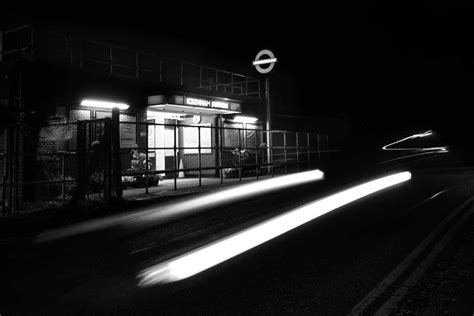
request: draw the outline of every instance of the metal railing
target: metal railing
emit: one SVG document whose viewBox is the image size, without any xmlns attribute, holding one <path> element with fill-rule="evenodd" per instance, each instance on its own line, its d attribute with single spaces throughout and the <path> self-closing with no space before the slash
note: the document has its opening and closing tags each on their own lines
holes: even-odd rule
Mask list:
<svg viewBox="0 0 474 316">
<path fill-rule="evenodd" d="M 174 190 L 179 189 L 181 178 L 195 178 L 192 185 L 201 186 L 206 184 L 202 179 L 210 179 L 216 183 L 271 176 L 298 171 L 321 166 L 328 158 L 327 136 L 315 133 L 281 131 L 205 125 L 170 124 L 145 122 L 120 122 L 108 118 L 102 119 L 63 123 L 52 123 L 41 130 L 37 150 L 33 152 L 25 152 L 18 146 L 9 145 L 0 152 L 0 194 L 2 214 L 10 214 L 18 209 L 26 210 L 63 204 L 74 199 L 76 192 L 81 189 L 87 199 L 107 199 L 111 188 L 117 188 L 116 179 L 121 191 L 129 186 L 140 189 L 132 194 L 148 193 L 154 185 L 160 190 L 160 180 L 168 179 Z M 267 134 L 272 141 L 266 145 Z M 117 155 L 112 149 L 111 145 L 118 149 Z M 114 138 L 118 145 L 112 145 Z"/>
<path fill-rule="evenodd" d="M 172 180 L 174 189 L 178 189 L 178 178 L 183 177 L 198 178 L 197 186 L 202 186 L 202 179 L 206 177 L 220 178 L 220 183 L 224 182 L 226 178 L 238 178 L 241 182 L 243 177 L 254 177 L 258 179 L 263 175 L 273 176 L 276 174 L 294 172 L 318 166 L 329 153 L 327 135 L 307 132 L 299 132 L 238 128 L 234 127 L 202 126 L 179 124 L 168 124 L 141 122 L 120 122 L 121 126 L 126 125 L 135 126 L 127 130 L 137 130 L 136 144 L 129 146 L 121 146 L 122 157 L 127 157 L 131 152 L 143 160 L 139 168 L 127 168 L 127 164 L 122 164 L 122 177 L 137 177 L 146 180 L 141 183 L 145 193 L 149 193 L 149 184 L 155 182 L 147 180 L 159 175 Z M 167 128 L 169 140 L 165 141 L 150 141 L 155 135 L 166 134 Z M 269 145 L 264 142 L 267 138 L 268 133 L 271 140 Z"/>
<path fill-rule="evenodd" d="M 22 26 L 17 28 L 0 32 L 0 43 L 1 61 L 15 54 L 27 51 L 31 54 L 35 53 L 35 57 L 53 63 L 60 63 L 78 67 L 85 71 L 101 73 L 110 75 L 192 88 L 214 91 L 232 95 L 257 98 L 261 98 L 260 80 L 246 75 L 212 67 L 160 56 L 156 54 L 133 50 L 106 43 L 54 32 L 35 29 L 29 26 Z"/>
</svg>

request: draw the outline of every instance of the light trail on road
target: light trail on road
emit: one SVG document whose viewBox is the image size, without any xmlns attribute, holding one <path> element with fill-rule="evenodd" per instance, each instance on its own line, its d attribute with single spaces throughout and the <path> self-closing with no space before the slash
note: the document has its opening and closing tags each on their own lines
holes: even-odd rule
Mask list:
<svg viewBox="0 0 474 316">
<path fill-rule="evenodd" d="M 109 217 L 101 219 L 91 220 L 86 222 L 48 231 L 38 234 L 34 241 L 36 243 L 48 242 L 77 235 L 120 226 L 127 228 L 144 228 L 154 225 L 163 223 L 172 219 L 197 213 L 206 209 L 224 204 L 291 187 L 324 179 L 324 173 L 318 169 L 256 181 L 251 183 L 235 185 L 235 187 L 218 190 L 179 202 L 170 203 L 166 205 L 158 207 L 153 207 L 139 211 Z"/>
<path fill-rule="evenodd" d="M 405 171 L 376 179 L 350 188 L 317 200 L 236 233 L 164 262 L 150 267 L 140 272 L 138 276 L 139 281 L 138 285 L 143 287 L 161 283 L 167 283 L 174 282 L 191 277 L 268 241 L 338 208 L 376 192 L 411 179 L 411 172 Z"/>
</svg>

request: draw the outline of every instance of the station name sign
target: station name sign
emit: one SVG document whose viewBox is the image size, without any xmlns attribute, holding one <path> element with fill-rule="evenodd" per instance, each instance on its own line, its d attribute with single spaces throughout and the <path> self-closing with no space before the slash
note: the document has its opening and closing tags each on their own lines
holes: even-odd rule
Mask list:
<svg viewBox="0 0 474 316">
<path fill-rule="evenodd" d="M 186 97 L 185 100 L 185 104 L 187 105 L 201 107 L 213 108 L 222 109 L 228 110 L 230 106 L 229 102 L 227 102 L 212 100 L 197 98 Z"/>
</svg>

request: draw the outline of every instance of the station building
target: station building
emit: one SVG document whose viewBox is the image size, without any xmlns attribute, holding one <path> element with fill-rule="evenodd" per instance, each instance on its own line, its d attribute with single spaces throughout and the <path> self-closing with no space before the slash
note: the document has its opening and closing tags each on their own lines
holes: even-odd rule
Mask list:
<svg viewBox="0 0 474 316">
<path fill-rule="evenodd" d="M 66 124 L 82 121 L 99 120 L 112 116 L 112 107 L 118 107 L 120 111 L 120 145 L 123 155 L 122 169 L 127 170 L 130 165 L 130 150 L 145 151 L 151 164 L 147 169 L 156 170 L 185 169 L 179 176 L 190 176 L 201 175 L 218 176 L 220 171 L 212 168 L 227 159 L 221 148 L 245 148 L 257 151 L 265 141 L 264 128 L 265 117 L 262 82 L 255 72 L 251 75 L 161 56 L 158 52 L 127 48 L 127 43 L 118 45 L 73 34 L 61 28 L 30 25 L 20 25 L 3 29 L 0 33 L 0 62 L 3 84 L 0 101 L 4 114 L 12 117 L 0 131 L 0 152 L 10 152 L 9 158 L 3 159 L 0 165 L 7 180 L 3 187 L 3 196 L 9 183 L 26 179 L 23 174 L 34 173 L 34 167 L 28 167 L 23 160 L 28 158 L 17 153 L 23 152 L 73 152 L 77 150 L 77 131 Z M 34 124 L 28 138 L 16 128 L 22 124 L 26 126 Z M 63 161 L 62 179 L 69 168 L 74 170 L 74 162 L 67 163 Z M 92 133 L 97 131 L 89 131 L 88 138 L 93 141 Z M 250 60 L 247 72 L 252 72 Z M 309 135 L 303 142 L 310 143 Z M 296 134 L 295 143 L 301 137 Z M 61 129 L 54 127 L 63 124 Z M 164 177 L 171 175 L 163 172 Z"/>
</svg>

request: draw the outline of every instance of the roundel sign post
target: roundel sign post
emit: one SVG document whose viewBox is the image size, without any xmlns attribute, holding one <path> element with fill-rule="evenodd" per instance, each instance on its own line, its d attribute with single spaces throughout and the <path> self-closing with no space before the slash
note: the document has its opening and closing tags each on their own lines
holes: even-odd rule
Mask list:
<svg viewBox="0 0 474 316">
<path fill-rule="evenodd" d="M 256 56 L 254 62 L 253 60 L 253 64 L 258 72 L 262 74 L 266 74 L 270 73 L 273 69 L 277 60 L 277 59 L 273 53 L 273 52 L 267 49 L 264 49 L 259 52 Z"/>
<path fill-rule="evenodd" d="M 271 128 L 271 117 L 270 94 L 270 83 L 268 74 L 274 69 L 277 59 L 273 53 L 273 52 L 267 49 L 263 49 L 256 55 L 255 59 L 252 63 L 255 67 L 258 72 L 262 74 L 267 75 L 265 79 L 265 102 L 266 124 L 265 129 L 270 132 Z M 271 136 L 268 131 L 266 134 L 267 150 L 267 154 L 268 170 L 270 173 L 271 155 Z"/>
</svg>

